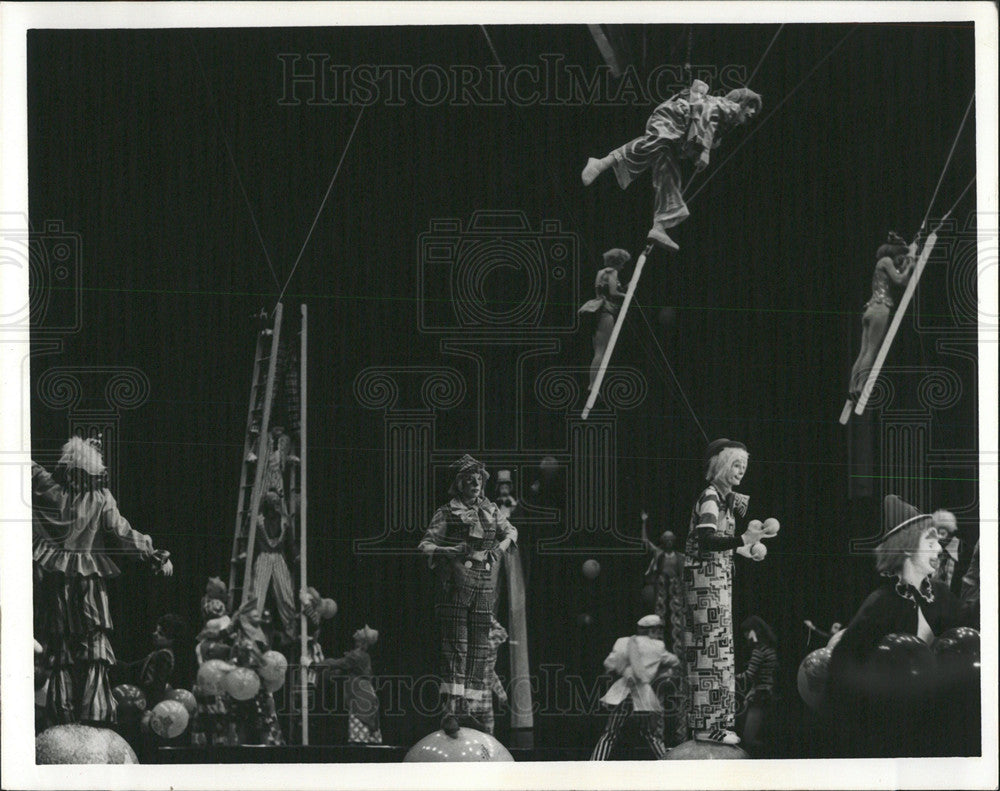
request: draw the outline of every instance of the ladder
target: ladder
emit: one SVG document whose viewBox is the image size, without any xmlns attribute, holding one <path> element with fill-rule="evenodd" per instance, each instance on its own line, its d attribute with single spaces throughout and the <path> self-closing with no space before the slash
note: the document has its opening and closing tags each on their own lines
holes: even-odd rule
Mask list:
<svg viewBox="0 0 1000 791">
<path fill-rule="evenodd" d="M 258 333 L 255 353 L 244 444 L 229 578 L 228 601 L 230 613 L 234 610 L 238 591 L 240 607 L 246 603 L 251 593 L 255 535 L 269 447 L 269 425 L 276 384 L 277 363 L 280 350 L 283 305 L 278 302 L 273 314 L 273 326 Z"/>
</svg>

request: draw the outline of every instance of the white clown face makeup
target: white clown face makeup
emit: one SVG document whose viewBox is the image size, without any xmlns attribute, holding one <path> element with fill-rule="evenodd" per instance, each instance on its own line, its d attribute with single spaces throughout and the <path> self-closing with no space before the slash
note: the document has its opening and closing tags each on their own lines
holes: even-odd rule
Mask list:
<svg viewBox="0 0 1000 791">
<path fill-rule="evenodd" d="M 940 550 L 939 535 L 936 528 L 930 527 L 921 534 L 917 547 L 910 556 L 910 560 L 914 568 L 924 578 L 934 572 L 938 564 L 938 554 Z"/>
<path fill-rule="evenodd" d="M 738 486 L 746 472 L 748 464 L 748 459 L 746 454 L 739 453 L 735 456 L 732 461 L 723 473 L 723 480 L 730 488 L 734 488 Z"/>
<path fill-rule="evenodd" d="M 459 476 L 458 488 L 461 498 L 465 503 L 470 503 L 479 498 L 482 492 L 482 477 L 477 473 L 465 473 Z"/>
</svg>

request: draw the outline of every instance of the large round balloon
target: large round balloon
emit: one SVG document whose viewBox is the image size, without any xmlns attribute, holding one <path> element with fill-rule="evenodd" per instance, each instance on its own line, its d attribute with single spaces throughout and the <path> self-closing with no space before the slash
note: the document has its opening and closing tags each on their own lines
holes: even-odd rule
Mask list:
<svg viewBox="0 0 1000 791">
<path fill-rule="evenodd" d="M 748 754 L 737 746 L 727 745 L 704 741 L 689 740 L 669 750 L 666 756 L 666 760 L 731 760 L 748 758 Z"/>
<path fill-rule="evenodd" d="M 254 671 L 246 667 L 236 667 L 226 675 L 224 683 L 225 690 L 234 700 L 243 701 L 251 699 L 260 691 L 260 678 Z"/>
<path fill-rule="evenodd" d="M 977 672 L 981 666 L 980 633 L 971 627 L 958 627 L 945 632 L 933 643 L 932 650 L 936 657 L 940 669 L 945 672 Z"/>
<path fill-rule="evenodd" d="M 514 762 L 513 758 L 509 751 L 491 735 L 471 728 L 459 728 L 454 736 L 450 736 L 443 730 L 436 731 L 423 738 L 409 750 L 404 758 L 404 762 Z"/>
<path fill-rule="evenodd" d="M 211 659 L 202 663 L 197 673 L 197 686 L 204 695 L 218 695 L 225 691 L 224 684 L 225 679 L 229 672 L 234 669 L 234 666 L 220 659 Z"/>
<path fill-rule="evenodd" d="M 54 764 L 139 764 L 137 757 L 131 747 L 120 735 L 109 729 L 72 724 L 53 726 L 36 737 L 36 763 L 49 765 Z"/>
<path fill-rule="evenodd" d="M 284 655 L 277 651 L 273 650 L 269 650 L 263 656 L 263 663 L 258 670 L 258 674 L 265 683 L 274 683 L 279 682 L 277 689 L 283 684 L 288 667 L 288 662 Z"/>
<path fill-rule="evenodd" d="M 185 708 L 189 715 L 193 715 L 197 707 L 197 702 L 192 692 L 184 689 L 171 689 L 165 696 L 165 700 L 174 700 L 180 702 Z"/>
<path fill-rule="evenodd" d="M 799 693 L 803 700 L 810 709 L 817 710 L 822 704 L 825 694 L 832 651 L 826 646 L 813 651 L 804 658 L 800 664 L 797 676 L 797 686 Z"/>
<path fill-rule="evenodd" d="M 321 619 L 326 620 L 332 619 L 338 612 L 338 607 L 336 601 L 330 598 L 322 598 L 318 607 L 318 611 Z"/>
<path fill-rule="evenodd" d="M 112 693 L 116 701 L 119 720 L 125 721 L 138 720 L 147 707 L 147 700 L 142 690 L 137 686 L 130 684 L 120 684 L 113 688 Z"/>
<path fill-rule="evenodd" d="M 600 564 L 595 559 L 589 559 L 583 563 L 582 568 L 583 576 L 589 580 L 594 580 L 600 574 Z"/>
<path fill-rule="evenodd" d="M 176 700 L 164 700 L 154 706 L 149 724 L 152 731 L 157 735 L 163 738 L 174 738 L 182 733 L 188 725 L 189 719 L 189 712 L 182 703 Z"/>
</svg>

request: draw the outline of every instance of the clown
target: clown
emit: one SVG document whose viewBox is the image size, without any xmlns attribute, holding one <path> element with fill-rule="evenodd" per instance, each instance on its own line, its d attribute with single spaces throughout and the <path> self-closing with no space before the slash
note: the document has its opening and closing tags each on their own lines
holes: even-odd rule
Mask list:
<svg viewBox="0 0 1000 791">
<path fill-rule="evenodd" d="M 353 633 L 354 648 L 338 659 L 326 659 L 316 664 L 347 674 L 348 678 L 345 697 L 348 708 L 348 742 L 354 744 L 382 744 L 382 738 L 379 720 L 379 701 L 372 684 L 372 668 L 369 650 L 378 640 L 379 632 L 367 625 Z"/>
<path fill-rule="evenodd" d="M 469 714 L 470 702 L 478 703 L 490 694 L 488 675 L 489 635 L 495 599 L 495 578 L 492 570 L 517 537 L 517 532 L 496 505 L 484 497 L 483 490 L 489 475 L 484 465 L 467 454 L 450 466 L 454 477 L 449 492 L 453 498 L 436 511 L 419 547 L 438 576 L 435 617 L 439 634 L 442 683 L 440 688 L 445 712 L 442 726 L 452 734 L 462 723 L 482 730 L 482 725 Z"/>
<path fill-rule="evenodd" d="M 592 389 L 603 359 L 620 309 L 626 294 L 621 291 L 619 279 L 622 268 L 628 265 L 631 260 L 630 254 L 622 249 L 614 248 L 603 253 L 603 268 L 598 271 L 595 281 L 595 298 L 588 301 L 577 310 L 582 317 L 591 317 L 593 322 L 593 345 L 594 353 L 591 364 L 588 390 Z"/>
<path fill-rule="evenodd" d="M 733 745 L 741 741 L 735 732 L 735 666 L 732 608 L 733 551 L 756 561 L 764 560 L 766 549 L 760 540 L 774 536 L 778 527 L 765 529 L 758 520 L 751 521 L 742 536 L 736 535 L 736 514 L 746 515 L 750 497 L 732 491 L 740 483 L 747 469 L 749 457 L 745 444 L 721 438 L 709 444 L 706 455 L 708 486 L 699 497 L 692 511 L 684 565 L 685 611 L 684 649 L 688 689 L 687 712 L 688 726 L 694 739 Z"/>
<path fill-rule="evenodd" d="M 850 401 L 857 402 L 886 334 L 895 303 L 894 294 L 906 286 L 912 275 L 915 263 L 914 256 L 903 238 L 891 231 L 886 244 L 881 245 L 876 252 L 876 264 L 872 282 L 872 295 L 865 305 L 862 321 L 861 349 L 850 374 L 849 395 Z"/>
<path fill-rule="evenodd" d="M 286 642 L 293 642 L 296 634 L 297 616 L 292 580 L 286 556 L 294 557 L 297 549 L 291 523 L 283 508 L 280 493 L 272 489 L 267 492 L 263 500 L 258 518 L 258 553 L 254 561 L 252 591 L 260 609 L 264 608 L 269 590 L 273 590 L 279 616 L 284 630 L 282 636 Z"/>
<path fill-rule="evenodd" d="M 677 250 L 679 246 L 667 235 L 666 230 L 678 224 L 690 215 L 683 198 L 681 164 L 685 161 L 693 162 L 696 173 L 708 166 L 711 149 L 718 147 L 722 136 L 728 129 L 744 124 L 760 111 L 762 104 L 761 96 L 746 88 L 731 91 L 725 97 L 708 95 L 708 84 L 695 79 L 690 87 L 656 107 L 648 120 L 645 134 L 614 150 L 601 159 L 590 158 L 581 175 L 584 186 L 589 186 L 602 172 L 613 168 L 620 188 L 624 189 L 643 172 L 651 170 L 656 197 L 653 226 L 648 233 L 648 240 L 664 249 Z"/>
<path fill-rule="evenodd" d="M 32 464 L 33 508 L 32 558 L 40 578 L 37 612 L 46 647 L 52 658 L 52 672 L 46 705 L 50 723 L 108 723 L 116 720 L 116 707 L 107 670 L 116 661 L 109 637 L 112 628 L 106 580 L 121 574 L 111 555 L 130 555 L 151 561 L 156 572 L 169 577 L 173 571 L 168 552 L 155 550 L 149 536 L 136 532 L 118 510 L 116 501 L 108 488 L 108 478 L 98 441 L 74 437 L 65 444 L 57 468 L 52 476 L 38 464 Z"/>
</svg>

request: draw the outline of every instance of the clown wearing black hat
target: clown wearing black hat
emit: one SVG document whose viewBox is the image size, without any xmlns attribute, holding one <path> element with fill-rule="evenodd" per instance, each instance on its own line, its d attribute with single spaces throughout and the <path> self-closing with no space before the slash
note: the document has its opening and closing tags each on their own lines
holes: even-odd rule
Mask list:
<svg viewBox="0 0 1000 791">
<path fill-rule="evenodd" d="M 922 698 L 935 692 L 932 682 L 923 683 L 919 678 L 891 677 L 887 683 L 870 661 L 880 652 L 881 641 L 889 635 L 913 635 L 929 646 L 943 633 L 958 626 L 978 627 L 978 608 L 965 604 L 941 581 L 931 578 L 937 566 L 941 533 L 955 524 L 955 516 L 946 510 L 924 515 L 896 495 L 886 495 L 883 504 L 884 523 L 889 528 L 880 538 L 875 548 L 876 569 L 886 580 L 867 597 L 849 624 L 833 638 L 826 700 L 846 737 L 854 740 L 846 746 L 853 755 L 887 755 L 923 753 L 914 741 L 916 727 L 926 731 L 921 738 L 933 731 L 930 722 L 912 723 L 907 715 L 927 704 Z M 881 733 L 872 733 L 864 718 L 881 720 Z M 942 716 L 940 725 L 951 727 Z"/>
<path fill-rule="evenodd" d="M 496 594 L 493 568 L 517 537 L 517 531 L 496 504 L 485 498 L 483 491 L 489 475 L 483 464 L 467 454 L 450 466 L 454 476 L 449 492 L 453 499 L 437 509 L 419 546 L 438 576 L 435 617 L 439 634 L 442 680 L 440 689 L 445 711 L 443 727 L 451 733 L 461 724 L 482 728 L 469 714 L 471 703 L 478 703 L 491 694 L 488 681 L 489 634 Z"/>
</svg>

